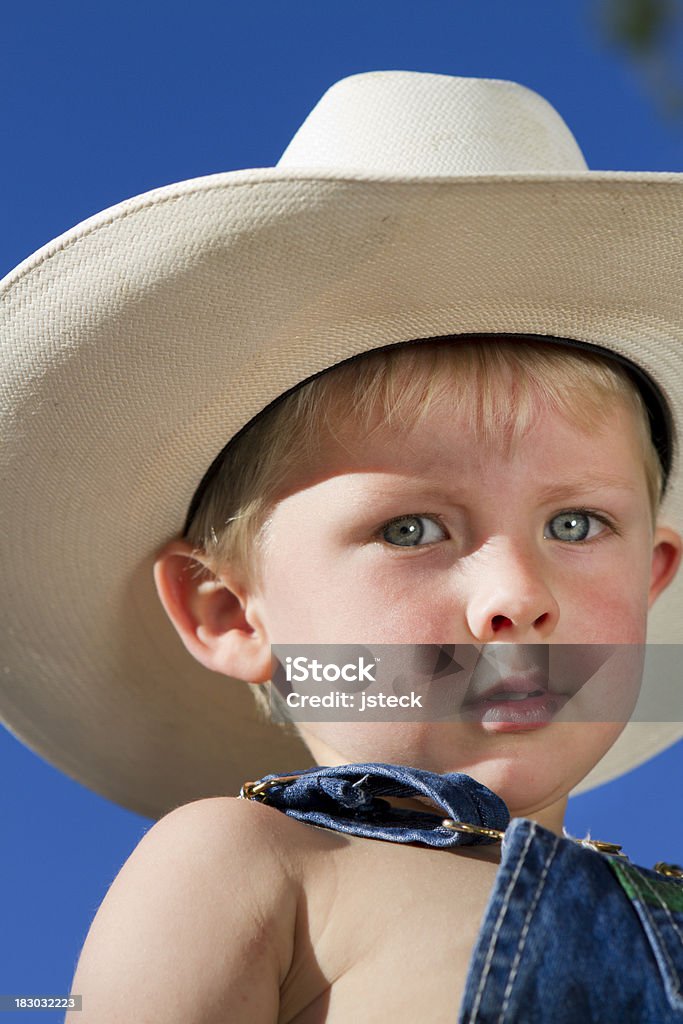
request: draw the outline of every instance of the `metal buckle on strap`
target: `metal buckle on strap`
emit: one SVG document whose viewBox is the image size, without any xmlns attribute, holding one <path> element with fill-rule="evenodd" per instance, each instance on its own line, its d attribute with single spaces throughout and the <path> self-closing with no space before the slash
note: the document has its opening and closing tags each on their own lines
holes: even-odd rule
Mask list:
<svg viewBox="0 0 683 1024">
<path fill-rule="evenodd" d="M 272 778 L 261 782 L 248 781 L 244 782 L 241 788 L 239 796 L 240 799 L 259 799 L 265 802 L 267 790 L 272 786 L 276 784 L 294 781 L 302 776 L 298 775 L 289 775 Z"/>
<path fill-rule="evenodd" d="M 452 819 L 447 819 L 442 820 L 442 826 L 453 831 L 484 836 L 502 842 L 505 832 L 464 822 L 456 822 Z M 622 848 L 618 845 L 598 840 L 588 840 L 574 839 L 573 841 L 583 846 L 587 846 L 600 852 L 628 858 L 625 854 L 621 852 Z"/>
<path fill-rule="evenodd" d="M 657 862 L 654 866 L 653 870 L 654 870 L 658 873 L 668 877 L 679 878 L 683 879 L 683 867 L 677 864 L 672 864 L 664 862 Z"/>
<path fill-rule="evenodd" d="M 442 826 L 450 830 L 458 832 L 480 835 L 500 841 L 501 841 L 505 833 L 502 831 L 489 828 L 464 822 L 457 822 L 449 818 L 442 820 Z"/>
<path fill-rule="evenodd" d="M 593 848 L 599 852 L 628 858 L 626 856 L 622 851 L 622 846 L 595 839 L 585 840 L 575 839 L 574 841 L 579 843 L 583 846 Z"/>
</svg>

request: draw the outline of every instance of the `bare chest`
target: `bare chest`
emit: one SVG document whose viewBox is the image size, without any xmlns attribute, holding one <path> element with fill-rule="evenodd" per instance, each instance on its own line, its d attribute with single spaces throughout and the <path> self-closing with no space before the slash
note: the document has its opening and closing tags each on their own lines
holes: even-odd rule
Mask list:
<svg viewBox="0 0 683 1024">
<path fill-rule="evenodd" d="M 498 868 L 500 850 L 495 846 L 472 848 L 459 852 L 400 845 L 353 837 L 311 864 L 298 917 L 292 965 L 281 991 L 280 1024 L 346 1024 L 350 1019 L 362 1024 L 413 1024 L 417 1020 L 428 1020 L 434 1024 L 455 1024 L 463 996 L 468 968 Z"/>
</svg>

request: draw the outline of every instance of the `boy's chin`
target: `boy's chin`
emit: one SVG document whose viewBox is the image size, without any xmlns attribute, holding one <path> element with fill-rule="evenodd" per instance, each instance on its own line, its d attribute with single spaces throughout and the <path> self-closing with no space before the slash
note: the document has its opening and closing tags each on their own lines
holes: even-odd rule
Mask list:
<svg viewBox="0 0 683 1024">
<path fill-rule="evenodd" d="M 512 817 L 535 817 L 537 812 L 566 799 L 571 791 L 588 775 L 613 745 L 625 727 L 624 723 L 555 723 L 552 728 L 553 744 L 545 743 L 535 749 L 529 746 L 510 749 L 505 755 L 492 758 L 464 770 L 501 797 L 510 811 Z"/>
</svg>

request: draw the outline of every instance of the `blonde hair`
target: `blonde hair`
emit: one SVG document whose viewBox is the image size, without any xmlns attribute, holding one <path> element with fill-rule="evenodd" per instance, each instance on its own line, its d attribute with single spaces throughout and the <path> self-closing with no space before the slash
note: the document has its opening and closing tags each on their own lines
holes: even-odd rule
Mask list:
<svg viewBox="0 0 683 1024">
<path fill-rule="evenodd" d="M 653 528 L 661 498 L 663 482 L 662 466 L 652 440 L 645 402 L 627 372 L 617 363 L 592 352 L 552 342 L 498 337 L 475 340 L 465 338 L 398 345 L 357 356 L 310 380 L 260 415 L 225 451 L 220 465 L 203 495 L 186 535 L 214 574 L 227 564 L 240 580 L 260 583 L 260 544 L 262 528 L 293 472 L 316 454 L 324 437 L 339 439 L 350 424 L 367 436 L 382 428 L 410 429 L 426 415 L 431 405 L 447 398 L 455 414 L 464 414 L 480 443 L 508 450 L 531 428 L 540 409 L 548 409 L 586 430 L 599 428 L 620 401 L 633 412 L 641 447 Z M 268 702 L 260 686 L 254 688 L 258 705 Z"/>
</svg>

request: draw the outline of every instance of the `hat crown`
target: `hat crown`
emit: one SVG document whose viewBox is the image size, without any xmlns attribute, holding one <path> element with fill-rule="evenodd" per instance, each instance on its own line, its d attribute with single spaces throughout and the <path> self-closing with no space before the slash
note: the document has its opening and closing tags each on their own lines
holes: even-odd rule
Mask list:
<svg viewBox="0 0 683 1024">
<path fill-rule="evenodd" d="M 371 174 L 425 177 L 438 176 L 475 176 L 532 172 L 562 173 L 588 170 L 586 161 L 569 128 L 551 104 L 529 88 L 507 81 L 414 72 L 386 71 L 356 74 L 336 82 L 321 98 L 290 142 L 278 163 L 279 168 L 350 170 Z"/>
</svg>

